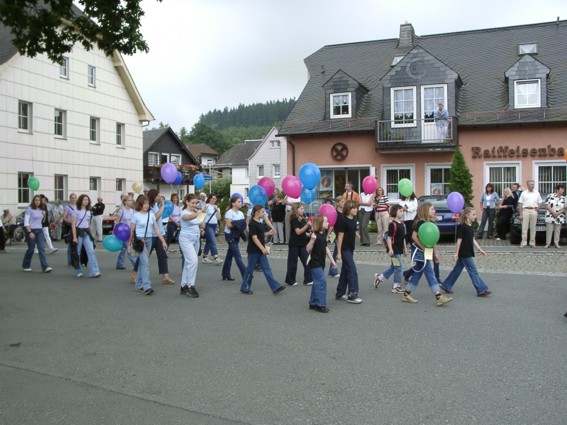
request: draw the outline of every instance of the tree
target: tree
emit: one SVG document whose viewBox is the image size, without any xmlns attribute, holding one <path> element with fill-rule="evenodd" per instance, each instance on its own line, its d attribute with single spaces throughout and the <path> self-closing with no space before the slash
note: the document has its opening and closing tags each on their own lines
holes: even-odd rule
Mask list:
<svg viewBox="0 0 567 425">
<path fill-rule="evenodd" d="M 190 144 L 199 144 L 203 143 L 216 150 L 217 152 L 222 153 L 227 150 L 229 146 L 227 142 L 225 137 L 219 132 L 215 130 L 209 126 L 201 123 L 196 123 L 192 128 L 189 134 L 189 138 Z"/>
<path fill-rule="evenodd" d="M 450 181 L 449 188 L 451 192 L 459 192 L 463 197 L 465 201 L 465 206 L 469 206 L 472 205 L 473 194 L 472 183 L 472 175 L 466 163 L 463 155 L 459 147 L 457 147 L 453 156 L 450 172 Z"/>
<path fill-rule="evenodd" d="M 77 0 L 83 11 L 72 4 L 72 0 L 5 0 L 0 2 L 0 21 L 9 28 L 15 38 L 12 42 L 21 54 L 31 57 L 44 53 L 55 63 L 61 63 L 65 54 L 70 52 L 78 41 L 86 50 L 90 50 L 96 45 L 109 57 L 116 51 L 130 56 L 138 51 L 148 52 L 149 48 L 140 31 L 140 20 L 144 13 L 140 5 L 141 0 L 112 1 L 104 0 Z"/>
</svg>

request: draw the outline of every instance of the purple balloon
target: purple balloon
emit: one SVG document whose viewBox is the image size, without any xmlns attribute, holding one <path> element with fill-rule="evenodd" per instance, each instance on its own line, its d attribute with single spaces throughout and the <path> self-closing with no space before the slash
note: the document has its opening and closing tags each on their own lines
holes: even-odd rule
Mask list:
<svg viewBox="0 0 567 425">
<path fill-rule="evenodd" d="M 449 210 L 454 213 L 458 213 L 464 208 L 464 204 L 465 202 L 463 196 L 458 192 L 451 192 L 447 197 L 447 203 Z"/>
<path fill-rule="evenodd" d="M 130 227 L 125 223 L 117 223 L 114 227 L 113 232 L 117 239 L 124 242 L 128 241 L 130 237 Z"/>
<path fill-rule="evenodd" d="M 164 181 L 169 184 L 174 183 L 177 177 L 177 169 L 175 165 L 171 163 L 167 163 L 162 166 L 161 171 L 161 175 Z"/>
</svg>

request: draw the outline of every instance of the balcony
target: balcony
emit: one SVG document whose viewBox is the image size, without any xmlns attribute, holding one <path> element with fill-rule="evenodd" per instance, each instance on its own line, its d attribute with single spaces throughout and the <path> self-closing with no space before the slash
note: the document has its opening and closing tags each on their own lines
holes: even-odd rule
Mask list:
<svg viewBox="0 0 567 425">
<path fill-rule="evenodd" d="M 143 173 L 143 177 L 144 181 L 149 181 L 155 183 L 163 182 L 161 175 L 161 166 L 144 166 Z M 192 184 L 193 177 L 200 171 L 196 169 L 189 169 L 183 167 L 189 167 L 182 164 L 178 166 L 178 170 L 182 173 L 183 177 L 183 184 Z"/>
<path fill-rule="evenodd" d="M 377 151 L 381 153 L 435 152 L 453 152 L 458 144 L 457 129 L 457 125 L 458 121 L 457 117 L 450 117 L 446 133 L 444 137 L 439 134 L 436 126 L 433 120 L 429 119 L 398 121 L 376 121 Z"/>
</svg>

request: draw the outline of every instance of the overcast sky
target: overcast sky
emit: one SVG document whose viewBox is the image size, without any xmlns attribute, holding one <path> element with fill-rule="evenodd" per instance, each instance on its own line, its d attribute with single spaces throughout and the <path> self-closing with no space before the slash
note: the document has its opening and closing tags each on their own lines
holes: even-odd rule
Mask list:
<svg viewBox="0 0 567 425">
<path fill-rule="evenodd" d="M 379 0 L 166 0 L 160 3 L 155 0 L 142 0 L 145 15 L 142 20 L 142 32 L 150 48 L 150 53 L 124 57 L 127 65 L 146 104 L 156 119 L 149 127 L 156 126 L 160 122 L 168 123 L 176 133 L 182 127 L 191 128 L 201 115 L 211 110 L 278 99 L 298 97 L 307 81 L 307 74 L 303 59 L 325 45 L 383 39 L 398 38 L 400 23 L 411 22 L 417 36 L 554 21 L 558 18 L 567 20 L 567 1 L 563 0 L 478 0 L 474 1 L 396 0 L 387 2 Z"/>
</svg>

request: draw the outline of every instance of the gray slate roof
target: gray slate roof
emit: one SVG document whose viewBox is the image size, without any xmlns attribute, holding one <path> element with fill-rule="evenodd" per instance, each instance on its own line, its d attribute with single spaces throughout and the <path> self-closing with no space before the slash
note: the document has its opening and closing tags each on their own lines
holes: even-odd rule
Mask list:
<svg viewBox="0 0 567 425">
<path fill-rule="evenodd" d="M 185 151 L 191 159 L 193 163 L 198 164 L 193 154 L 188 150 L 186 145 L 182 142 L 174 131 L 169 127 L 163 128 L 143 131 L 143 145 L 144 153 L 151 149 L 154 144 L 162 137 L 168 133 L 170 134 L 171 138 L 175 140 L 178 143 L 180 150 Z"/>
<path fill-rule="evenodd" d="M 560 119 L 567 120 L 567 20 L 546 23 L 441 34 L 415 37 L 414 47 L 421 47 L 458 74 L 463 84 L 456 107 L 460 125 L 473 124 L 487 124 L 493 122 L 494 111 L 498 111 L 503 115 L 509 114 L 515 119 L 514 112 L 508 111 L 507 86 L 504 74 L 521 58 L 518 54 L 518 44 L 537 42 L 539 52 L 533 57 L 550 69 L 548 89 L 548 108 L 523 112 L 525 117 L 532 115 L 533 120 L 539 120 L 543 113 L 560 113 Z M 390 71 L 393 57 L 407 53 L 409 48 L 399 49 L 397 39 L 391 39 L 325 46 L 305 59 L 310 78 L 280 131 L 280 135 L 359 130 L 370 131 L 375 129 L 374 121 L 382 119 L 384 109 L 391 105 L 383 105 L 381 78 Z M 329 129 L 329 120 L 325 121 L 325 92 L 323 85 L 340 69 L 369 90 L 361 113 L 352 119 L 331 120 L 334 128 Z"/>
<path fill-rule="evenodd" d="M 249 160 L 258 148 L 262 142 L 262 140 L 254 140 L 250 141 L 246 141 L 245 143 L 241 143 L 234 146 L 228 150 L 219 158 L 217 162 L 216 167 L 230 166 L 243 166 L 247 165 Z"/>
</svg>

